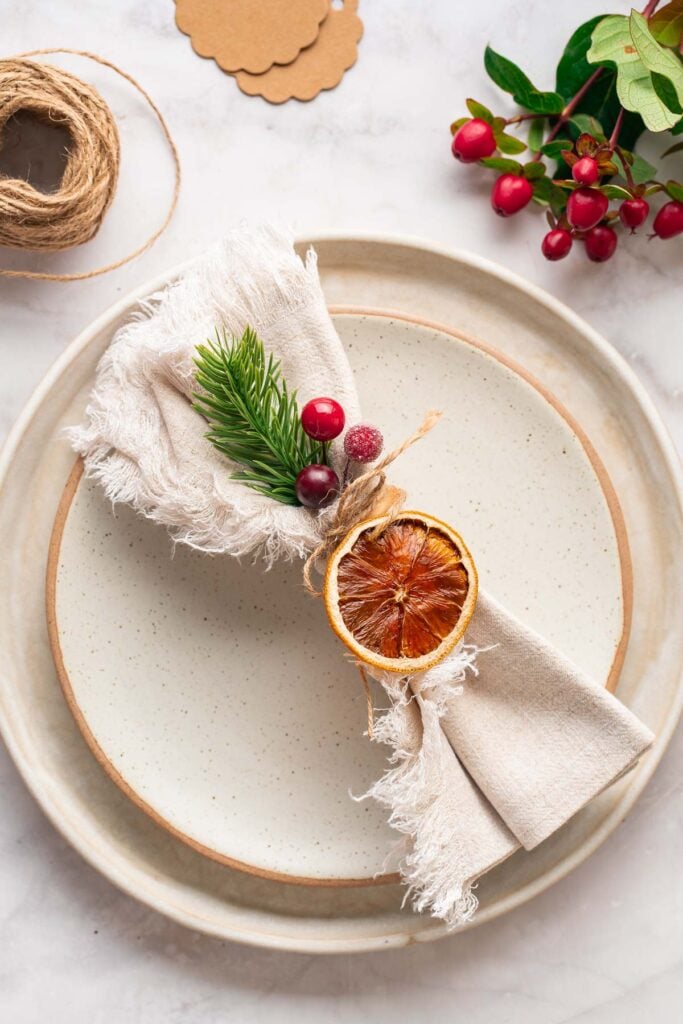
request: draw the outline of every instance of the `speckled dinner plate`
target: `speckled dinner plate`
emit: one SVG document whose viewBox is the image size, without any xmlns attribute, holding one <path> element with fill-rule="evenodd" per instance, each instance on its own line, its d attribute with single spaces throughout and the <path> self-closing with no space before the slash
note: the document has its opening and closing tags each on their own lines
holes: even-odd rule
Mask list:
<svg viewBox="0 0 683 1024">
<path fill-rule="evenodd" d="M 66 351 L 38 390 L 12 434 L 0 468 L 0 531 L 13 540 L 0 564 L 0 726 L 18 767 L 52 821 L 93 864 L 132 895 L 195 929 L 271 947 L 316 951 L 379 949 L 444 935 L 442 923 L 401 908 L 402 890 L 396 884 L 358 886 L 380 867 L 389 836 L 378 808 L 349 800 L 383 767 L 382 751 L 364 740 L 364 703 L 356 677 L 329 633 L 319 604 L 303 598 L 295 566 L 264 575 L 253 567 L 172 550 L 165 533 L 119 508 L 116 515 L 88 484 L 63 492 L 74 463 L 60 429 L 80 418 L 100 355 L 138 300 L 172 278 L 176 270 L 124 300 L 98 320 Z M 339 312 L 335 319 L 359 376 L 365 413 L 385 426 L 390 444 L 412 428 L 428 404 L 445 408 L 447 420 L 396 467 L 395 480 L 409 489 L 412 503 L 452 522 L 473 549 L 486 587 L 615 691 L 658 735 L 654 746 L 635 771 L 611 787 L 533 853 L 518 853 L 480 881 L 478 921 L 487 921 L 545 888 L 583 860 L 623 819 L 660 758 L 680 710 L 683 651 L 680 481 L 673 450 L 644 391 L 614 351 L 569 311 L 508 273 L 477 259 L 401 241 L 349 238 L 317 240 L 322 281 L 330 306 L 400 309 L 402 315 L 447 325 L 446 329 L 395 316 Z M 59 503 L 53 547 L 56 627 L 73 706 L 92 733 L 86 743 L 57 679 L 45 621 L 45 571 Z M 632 625 L 625 644 L 631 593 L 625 543 L 609 480 L 619 497 L 633 558 Z M 92 756 L 94 738 L 101 757 L 129 788 L 123 793 Z M 343 885 L 284 884 L 271 874 Z M 513 368 L 510 360 L 540 381 L 546 395 Z M 568 421 L 550 394 L 574 417 Z"/>
<path fill-rule="evenodd" d="M 349 791 L 362 794 L 387 765 L 384 749 L 363 739 L 365 700 L 358 674 L 327 625 L 324 610 L 301 587 L 301 565 L 278 566 L 266 574 L 258 565 L 173 547 L 165 531 L 120 506 L 114 511 L 96 484 L 83 478 L 79 461 L 57 512 L 48 574 L 49 620 L 60 680 L 88 744 L 109 774 L 155 821 L 208 856 L 268 877 L 318 884 L 372 882 L 381 872 L 392 842 L 382 807 L 350 800 Z M 407 489 L 410 503 L 454 524 L 473 551 L 483 585 L 528 624 L 552 640 L 601 683 L 616 679 L 628 630 L 631 602 L 630 562 L 623 521 L 611 484 L 591 445 L 554 398 L 503 357 L 447 329 L 380 312 L 335 312 L 335 325 L 350 356 L 366 416 L 383 426 L 390 447 L 412 430 L 427 405 L 445 410 L 441 425 L 397 465 L 392 477 Z"/>
</svg>

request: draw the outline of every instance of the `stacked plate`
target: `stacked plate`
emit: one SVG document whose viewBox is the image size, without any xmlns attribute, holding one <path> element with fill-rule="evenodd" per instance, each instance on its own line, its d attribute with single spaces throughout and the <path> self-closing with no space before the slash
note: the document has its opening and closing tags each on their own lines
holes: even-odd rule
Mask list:
<svg viewBox="0 0 683 1024">
<path fill-rule="evenodd" d="M 312 951 L 357 950 L 399 945 L 443 935 L 442 923 L 401 908 L 402 891 L 385 860 L 394 838 L 379 807 L 354 800 L 385 767 L 385 752 L 365 739 L 365 701 L 358 678 L 324 623 L 324 611 L 302 591 L 297 565 L 261 573 L 253 567 L 172 547 L 166 533 L 124 508 L 112 509 L 81 473 L 61 435 L 61 427 L 79 420 L 101 352 L 141 298 L 178 274 L 177 270 L 118 304 L 73 343 L 36 393 L 6 448 L 0 494 L 0 525 L 14 541 L 1 571 L 0 647 L 3 651 L 0 714 L 4 735 L 24 777 L 53 821 L 93 864 L 137 898 L 198 930 L 257 944 Z M 657 733 L 657 742 L 637 770 L 603 794 L 532 854 L 520 853 L 481 880 L 479 921 L 490 919 L 542 890 L 585 858 L 624 817 L 660 758 L 680 709 L 683 627 L 675 612 L 683 587 L 680 547 L 681 490 L 675 454 L 643 390 L 613 350 L 567 310 L 504 272 L 473 259 L 394 240 L 315 239 L 324 289 L 359 383 L 364 411 L 393 442 L 410 432 L 427 406 L 444 409 L 444 423 L 397 465 L 392 480 L 408 490 L 412 504 L 454 524 L 475 555 L 485 587 L 618 695 Z"/>
</svg>

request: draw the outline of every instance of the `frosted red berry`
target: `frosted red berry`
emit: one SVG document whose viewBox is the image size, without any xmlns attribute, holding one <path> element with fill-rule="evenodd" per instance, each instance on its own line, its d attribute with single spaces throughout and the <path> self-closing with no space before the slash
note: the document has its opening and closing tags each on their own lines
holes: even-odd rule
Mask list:
<svg viewBox="0 0 683 1024">
<path fill-rule="evenodd" d="M 653 226 L 654 234 L 663 239 L 669 239 L 683 232 L 683 203 L 673 200 L 664 205 L 658 212 L 655 218 Z"/>
<path fill-rule="evenodd" d="M 338 497 L 340 490 L 339 478 L 331 467 L 320 464 L 311 464 L 302 469 L 297 476 L 295 486 L 296 495 L 300 503 L 305 506 L 316 509 L 321 508 L 329 504 Z"/>
<path fill-rule="evenodd" d="M 623 201 L 619 208 L 619 216 L 624 227 L 628 228 L 633 232 L 645 222 L 649 213 L 649 205 L 646 200 L 641 197 L 636 197 Z"/>
<path fill-rule="evenodd" d="M 494 183 L 491 195 L 491 205 L 497 214 L 504 217 L 510 216 L 520 211 L 531 201 L 533 194 L 533 188 L 530 182 L 519 174 L 507 173 L 500 176 Z"/>
<path fill-rule="evenodd" d="M 570 193 L 567 203 L 567 218 L 572 226 L 580 230 L 589 230 L 597 225 L 606 214 L 609 204 L 607 197 L 596 189 L 586 188 L 580 188 Z"/>
<path fill-rule="evenodd" d="M 375 427 L 369 424 L 362 423 L 351 427 L 346 434 L 344 440 L 344 447 L 345 453 L 350 460 L 361 463 L 369 463 L 375 461 L 379 456 L 383 448 L 384 441 L 381 432 Z"/>
<path fill-rule="evenodd" d="M 466 122 L 456 133 L 452 142 L 452 152 L 455 158 L 464 163 L 472 163 L 492 155 L 496 148 L 496 142 L 491 125 L 479 118 L 475 118 Z"/>
<path fill-rule="evenodd" d="M 581 185 L 586 186 L 594 185 L 598 180 L 599 176 L 599 170 L 597 162 L 593 157 L 585 156 L 577 160 L 572 169 L 572 175 L 575 181 Z"/>
<path fill-rule="evenodd" d="M 335 400 L 328 397 L 320 397 L 312 399 L 306 403 L 301 412 L 301 421 L 303 429 L 308 436 L 315 440 L 324 442 L 332 440 L 341 434 L 345 424 L 345 416 L 342 406 Z"/>
<path fill-rule="evenodd" d="M 585 239 L 586 252 L 590 260 L 594 262 L 603 262 L 611 258 L 617 246 L 617 236 L 614 230 L 608 226 L 604 225 L 598 225 L 587 232 Z"/>
<path fill-rule="evenodd" d="M 546 259 L 553 261 L 557 261 L 566 257 L 572 248 L 573 240 L 569 231 L 561 228 L 555 228 L 547 233 L 543 239 L 542 244 L 542 252 Z"/>
</svg>

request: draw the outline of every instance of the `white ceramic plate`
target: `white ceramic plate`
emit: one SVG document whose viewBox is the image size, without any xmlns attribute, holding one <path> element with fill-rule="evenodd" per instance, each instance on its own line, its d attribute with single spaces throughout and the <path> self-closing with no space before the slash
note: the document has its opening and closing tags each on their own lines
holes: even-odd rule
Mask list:
<svg viewBox="0 0 683 1024">
<path fill-rule="evenodd" d="M 124 507 L 114 512 L 97 485 L 82 478 L 80 461 L 58 510 L 48 576 L 51 635 L 62 685 L 90 747 L 116 783 L 159 823 L 207 855 L 258 874 L 321 885 L 369 881 L 382 870 L 393 840 L 382 807 L 349 799 L 349 791 L 362 794 L 386 767 L 385 750 L 363 739 L 365 700 L 358 674 L 327 625 L 323 608 L 303 591 L 300 565 L 278 566 L 266 574 L 260 567 L 173 547 L 165 532 Z M 415 427 L 426 405 L 446 410 L 440 426 L 397 465 L 391 477 L 407 489 L 410 503 L 456 525 L 475 555 L 482 585 L 539 632 L 546 635 L 601 683 L 606 683 L 626 640 L 631 578 L 623 521 L 603 470 L 562 412 L 527 379 L 489 352 L 443 330 L 386 314 L 336 313 L 334 322 L 352 361 L 365 415 L 383 426 L 390 448 Z"/>
<path fill-rule="evenodd" d="M 80 417 L 98 358 L 136 301 L 174 276 L 168 274 L 121 302 L 86 330 L 63 355 L 33 397 L 7 444 L 0 471 L 0 531 L 14 540 L 0 564 L 0 718 L 3 734 L 22 774 L 50 818 L 90 862 L 128 892 L 179 921 L 212 934 L 267 946 L 320 952 L 380 948 L 433 939 L 445 933 L 441 923 L 400 910 L 400 887 L 330 888 L 289 885 L 244 874 L 197 853 L 159 827 L 122 794 L 97 765 L 74 722 L 57 681 L 45 628 L 44 583 L 49 540 L 56 509 L 73 460 L 59 430 Z M 545 888 L 583 860 L 623 820 L 660 758 L 680 711 L 683 655 L 681 529 L 681 493 L 678 464 L 670 443 L 642 387 L 615 352 L 567 309 L 503 271 L 474 258 L 389 239 L 317 239 L 316 243 L 324 286 L 329 303 L 392 308 L 451 325 L 488 342 L 527 368 L 566 405 L 594 443 L 620 496 L 632 549 L 634 576 L 633 626 L 617 692 L 657 734 L 655 746 L 636 771 L 596 799 L 567 826 L 531 854 L 516 855 L 480 883 L 480 923 L 500 914 Z M 472 538 L 473 525 L 460 521 L 459 526 Z"/>
</svg>

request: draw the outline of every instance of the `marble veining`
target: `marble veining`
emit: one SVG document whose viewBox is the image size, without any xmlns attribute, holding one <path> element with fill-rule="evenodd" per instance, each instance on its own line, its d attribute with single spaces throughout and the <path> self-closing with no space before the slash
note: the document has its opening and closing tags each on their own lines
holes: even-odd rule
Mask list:
<svg viewBox="0 0 683 1024">
<path fill-rule="evenodd" d="M 594 0 L 553 8 L 540 3 L 416 4 L 406 0 L 367 0 L 359 6 L 366 28 L 357 63 L 338 88 L 307 105 L 291 103 L 277 109 L 245 95 L 210 62 L 199 60 L 174 26 L 171 0 L 94 0 L 79 6 L 60 0 L 38 6 L 9 1 L 3 9 L 3 53 L 63 44 L 101 53 L 134 73 L 159 102 L 180 148 L 184 177 L 180 206 L 170 229 L 142 259 L 103 278 L 72 285 L 0 280 L 2 356 L 0 434 L 4 435 L 51 362 L 82 328 L 122 294 L 201 248 L 240 217 L 287 217 L 301 235 L 326 231 L 398 232 L 490 257 L 544 288 L 574 309 L 613 343 L 646 385 L 679 445 L 683 442 L 683 379 L 679 302 L 683 244 L 647 242 L 645 235 L 625 244 L 611 265 L 593 266 L 576 254 L 562 265 L 549 265 L 540 257 L 541 215 L 500 222 L 488 208 L 489 177 L 450 160 L 448 126 L 471 94 L 505 112 L 506 100 L 485 80 L 481 57 L 486 40 L 519 61 L 542 88 L 552 86 L 551 61 L 576 25 L 598 11 Z M 51 827 L 26 790 L 4 749 L 0 749 L 0 933 L 2 947 L 0 1019 L 16 1024 L 90 1022 L 94 1024 L 191 1024 L 373 1020 L 448 1021 L 466 1017 L 473 1024 L 610 1024 L 672 1019 L 683 996 L 683 884 L 679 868 L 683 855 L 683 742 L 679 734 L 628 820 L 592 858 L 544 895 L 494 923 L 432 945 L 378 954 L 321 958 L 247 949 L 187 931 L 130 900 L 90 868 Z M 50 265 L 65 272 L 108 261 L 140 240 L 161 217 L 173 175 L 155 126 L 139 98 L 103 70 L 70 58 L 68 66 L 100 87 L 120 120 L 123 145 L 122 181 L 114 205 L 98 237 L 81 250 L 54 258 Z M 2 251 L 3 265 L 26 265 L 26 258 Z M 680 176 L 680 155 L 668 158 L 663 169 Z"/>
</svg>

